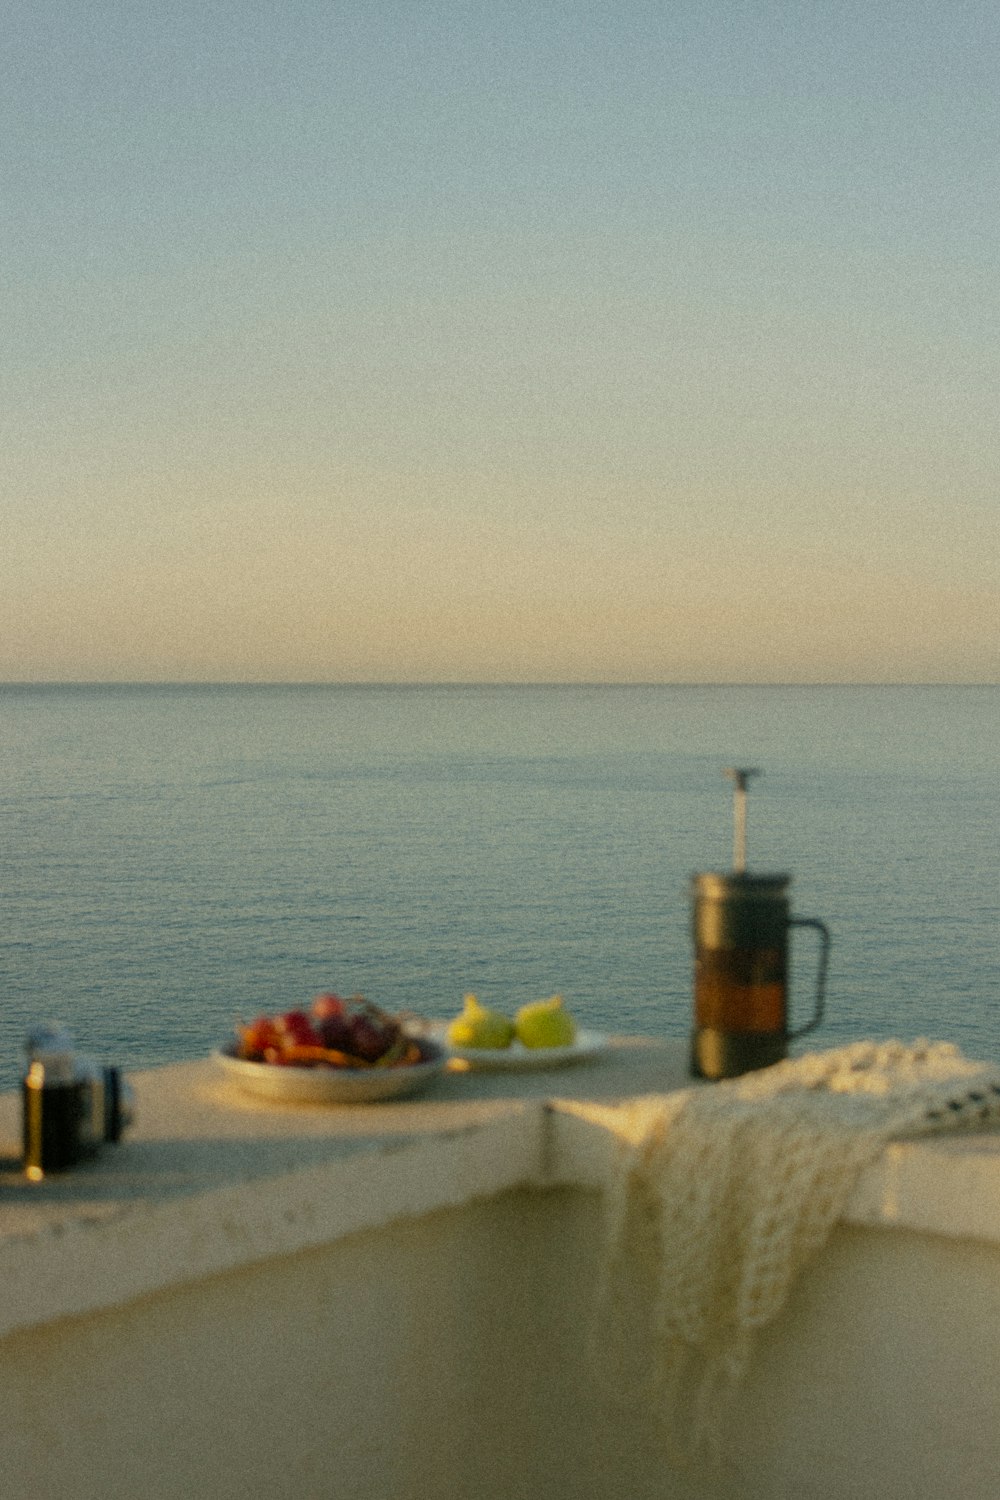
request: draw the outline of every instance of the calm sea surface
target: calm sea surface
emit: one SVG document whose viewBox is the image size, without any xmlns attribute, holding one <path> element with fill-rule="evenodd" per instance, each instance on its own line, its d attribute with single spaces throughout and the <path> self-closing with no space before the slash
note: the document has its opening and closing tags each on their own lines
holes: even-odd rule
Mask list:
<svg viewBox="0 0 1000 1500">
<path fill-rule="evenodd" d="M 687 880 L 693 871 L 729 867 L 732 835 L 731 789 L 721 770 L 732 763 L 764 767 L 749 796 L 749 866 L 791 872 L 794 910 L 824 918 L 833 930 L 827 1044 L 860 1035 L 949 1037 L 974 1054 L 1000 1059 L 1000 687 L 124 687 L 0 686 L 0 1084 L 16 1081 L 25 1029 L 42 1020 L 62 1019 L 86 1050 L 130 1068 L 204 1054 L 229 1033 L 235 1018 L 305 1003 L 320 988 L 363 992 L 388 1008 L 449 1015 L 467 990 L 504 1009 L 561 989 L 580 1022 L 602 1029 L 686 1036 L 692 1002 Z M 793 1009 L 809 1009 L 815 950 L 808 932 L 794 939 Z"/>
</svg>

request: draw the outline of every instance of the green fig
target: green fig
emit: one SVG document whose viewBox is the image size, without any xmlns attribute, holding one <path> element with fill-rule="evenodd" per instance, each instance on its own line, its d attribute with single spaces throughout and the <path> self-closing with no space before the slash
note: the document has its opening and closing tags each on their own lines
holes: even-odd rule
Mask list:
<svg viewBox="0 0 1000 1500">
<path fill-rule="evenodd" d="M 455 1047 L 477 1049 L 501 1049 L 509 1047 L 514 1037 L 514 1025 L 507 1017 L 482 1005 L 474 994 L 467 994 L 464 998 L 464 1011 L 450 1023 L 447 1029 L 447 1039 Z"/>
<path fill-rule="evenodd" d="M 520 1009 L 515 1018 L 515 1029 L 517 1037 L 524 1046 L 531 1048 L 560 1047 L 572 1045 L 576 1036 L 576 1024 L 564 1007 L 562 996 L 557 994 L 547 999 L 528 1004 Z"/>
</svg>

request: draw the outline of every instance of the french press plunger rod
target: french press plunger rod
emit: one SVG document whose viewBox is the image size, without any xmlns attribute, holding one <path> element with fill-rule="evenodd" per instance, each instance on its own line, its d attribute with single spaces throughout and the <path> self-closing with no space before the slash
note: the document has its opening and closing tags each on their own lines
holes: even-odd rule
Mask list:
<svg viewBox="0 0 1000 1500">
<path fill-rule="evenodd" d="M 762 774 L 758 768 L 727 768 L 724 774 L 734 781 L 734 843 L 733 866 L 734 873 L 744 873 L 746 869 L 746 813 L 747 805 L 746 794 L 749 778 Z"/>
</svg>

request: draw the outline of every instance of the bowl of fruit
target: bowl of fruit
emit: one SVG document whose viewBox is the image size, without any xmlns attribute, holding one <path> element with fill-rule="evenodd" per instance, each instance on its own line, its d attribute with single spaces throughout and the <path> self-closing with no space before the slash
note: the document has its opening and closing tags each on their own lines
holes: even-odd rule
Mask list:
<svg viewBox="0 0 1000 1500">
<path fill-rule="evenodd" d="M 262 1015 L 248 1024 L 239 1024 L 231 1041 L 212 1054 L 216 1066 L 235 1084 L 259 1095 L 283 1102 L 368 1103 L 414 1093 L 443 1071 L 447 1060 L 445 1049 L 431 1038 L 411 1036 L 402 1021 L 359 995 L 347 999 L 327 991 L 314 999 L 309 1009 L 294 1009 L 275 1016 Z"/>
</svg>

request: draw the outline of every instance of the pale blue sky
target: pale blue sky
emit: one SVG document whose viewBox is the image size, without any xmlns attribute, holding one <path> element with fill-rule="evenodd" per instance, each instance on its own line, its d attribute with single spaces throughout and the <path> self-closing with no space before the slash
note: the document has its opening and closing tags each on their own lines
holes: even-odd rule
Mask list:
<svg viewBox="0 0 1000 1500">
<path fill-rule="evenodd" d="M 8 0 L 0 111 L 3 444 L 0 448 L 0 679 L 997 680 L 1000 675 L 1000 296 L 996 266 L 1000 229 L 1000 13 L 993 4 L 463 3 L 111 3 Z"/>
</svg>

